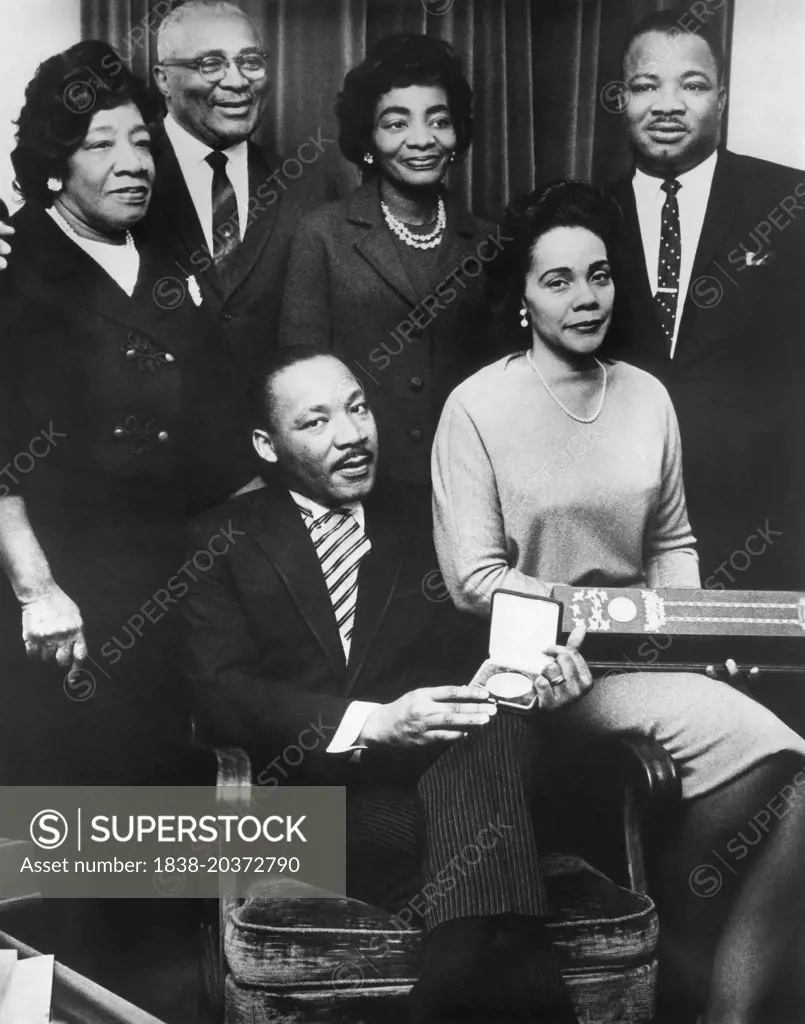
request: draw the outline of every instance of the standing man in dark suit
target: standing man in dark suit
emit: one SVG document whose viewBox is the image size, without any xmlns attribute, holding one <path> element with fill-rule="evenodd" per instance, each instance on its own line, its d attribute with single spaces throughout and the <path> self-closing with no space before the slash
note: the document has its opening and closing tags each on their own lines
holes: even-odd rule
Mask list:
<svg viewBox="0 0 805 1024">
<path fill-rule="evenodd" d="M 200 716 L 219 742 L 243 747 L 271 770 L 258 781 L 347 785 L 349 834 L 360 838 L 347 848 L 349 894 L 390 906 L 405 870 L 428 897 L 425 967 L 413 996 L 416 1021 L 462 1021 L 523 1020 L 576 1021 L 545 931 L 545 909 L 530 809 L 537 747 L 532 718 L 496 712 L 484 687 L 467 683 L 480 659 L 477 627 L 468 635 L 451 602 L 429 588 L 437 577 L 428 507 L 418 509 L 400 493 L 375 488 L 378 434 L 360 383 L 339 359 L 302 346 L 277 353 L 260 383 L 253 443 L 272 477 L 267 486 L 242 495 L 194 522 L 189 538 L 194 551 L 224 523 L 235 541 L 208 572 L 197 578 L 185 603 L 187 672 Z M 565 647 L 550 648 L 556 686 L 542 685 L 554 707 L 576 698 L 592 684 L 589 670 L 577 650 L 579 634 Z M 442 872 L 480 830 L 502 819 L 506 835 L 473 870 L 447 887 Z M 307 752 L 298 768 L 278 767 L 283 749 L 304 741 Z M 310 750 L 311 728 L 326 739 Z"/>
<path fill-rule="evenodd" d="M 627 253 L 617 354 L 660 376 L 669 388 L 680 422 L 685 483 L 691 522 L 698 544 L 702 578 L 707 588 L 800 588 L 805 582 L 802 565 L 796 553 L 802 528 L 801 503 L 796 497 L 798 465 L 802 460 L 801 424 L 802 353 L 801 300 L 805 283 L 805 173 L 728 151 L 720 145 L 726 97 L 723 54 L 704 19 L 666 11 L 642 21 L 633 32 L 624 51 L 624 112 L 635 160 L 633 172 L 610 189 L 626 215 Z"/>
<path fill-rule="evenodd" d="M 300 156 L 283 176 L 281 161 L 251 140 L 266 102 L 268 58 L 254 24 L 235 4 L 216 0 L 190 0 L 169 14 L 160 25 L 155 80 L 166 101 L 167 113 L 155 143 L 156 183 L 149 224 L 156 232 L 168 227 L 167 243 L 174 252 L 180 284 L 195 277 L 207 308 L 218 318 L 222 332 L 247 373 L 263 348 L 274 346 L 291 236 L 302 213 L 324 198 L 313 194 L 315 176 L 304 166 L 314 164 L 326 140 L 314 134 L 300 149 Z"/>
</svg>

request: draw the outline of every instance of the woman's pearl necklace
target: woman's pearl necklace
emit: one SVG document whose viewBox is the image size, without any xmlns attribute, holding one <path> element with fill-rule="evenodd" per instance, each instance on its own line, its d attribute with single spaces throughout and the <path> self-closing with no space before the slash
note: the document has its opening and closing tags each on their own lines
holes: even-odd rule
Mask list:
<svg viewBox="0 0 805 1024">
<path fill-rule="evenodd" d="M 79 234 L 69 223 L 66 219 L 54 205 L 51 208 L 66 232 L 71 236 L 82 241 L 95 242 L 102 244 L 114 245 L 115 243 L 88 238 Z M 131 231 L 126 231 L 125 245 L 128 250 L 136 250 L 135 244 Z"/>
<path fill-rule="evenodd" d="M 381 208 L 386 222 L 390 230 L 407 245 L 423 250 L 434 248 L 440 244 L 447 223 L 446 208 L 443 198 L 439 196 L 437 218 L 434 230 L 426 234 L 416 234 L 410 231 L 407 225 L 394 216 L 385 202 L 381 200 Z"/>
<path fill-rule="evenodd" d="M 548 394 L 564 413 L 576 422 L 587 424 L 593 423 L 601 415 L 607 390 L 608 376 L 605 365 L 594 356 L 594 360 L 603 372 L 603 382 L 599 404 L 594 414 L 589 417 L 582 417 L 575 414 L 564 405 L 548 385 L 541 371 L 533 360 L 530 349 L 526 354 L 527 361 L 537 375 Z"/>
</svg>

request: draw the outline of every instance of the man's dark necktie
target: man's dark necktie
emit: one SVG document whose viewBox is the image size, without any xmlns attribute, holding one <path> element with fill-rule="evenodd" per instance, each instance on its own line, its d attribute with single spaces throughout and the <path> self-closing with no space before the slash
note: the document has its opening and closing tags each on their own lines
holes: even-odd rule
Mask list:
<svg viewBox="0 0 805 1024">
<path fill-rule="evenodd" d="M 673 344 L 674 332 L 679 294 L 679 285 L 681 261 L 681 239 L 679 207 L 676 195 L 682 185 L 675 179 L 663 181 L 662 188 L 666 195 L 661 215 L 661 233 L 658 269 L 658 285 L 655 301 L 658 313 L 670 350 Z"/>
<path fill-rule="evenodd" d="M 205 158 L 213 170 L 212 195 L 212 210 L 213 256 L 214 262 L 217 268 L 236 250 L 240 243 L 240 229 L 237 196 L 225 168 L 230 158 L 220 151 L 214 151 Z"/>
</svg>

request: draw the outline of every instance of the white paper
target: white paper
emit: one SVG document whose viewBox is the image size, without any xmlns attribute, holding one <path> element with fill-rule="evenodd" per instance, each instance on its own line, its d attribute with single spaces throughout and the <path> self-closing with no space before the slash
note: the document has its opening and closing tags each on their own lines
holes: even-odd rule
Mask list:
<svg viewBox="0 0 805 1024">
<path fill-rule="evenodd" d="M 0 1004 L 0 1024 L 49 1024 L 52 995 L 54 962 L 52 954 L 17 961 L 7 988 Z"/>
<path fill-rule="evenodd" d="M 0 950 L 0 1007 L 1 1007 L 9 987 L 11 979 L 16 967 L 18 956 L 16 950 L 12 949 L 10 950 Z"/>
</svg>

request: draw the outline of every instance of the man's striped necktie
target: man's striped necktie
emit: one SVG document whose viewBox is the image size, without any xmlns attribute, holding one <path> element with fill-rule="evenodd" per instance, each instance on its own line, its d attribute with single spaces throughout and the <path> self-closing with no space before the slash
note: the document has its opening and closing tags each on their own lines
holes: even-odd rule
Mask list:
<svg viewBox="0 0 805 1024">
<path fill-rule="evenodd" d="M 362 559 L 371 549 L 371 543 L 352 511 L 346 508 L 334 509 L 315 519 L 311 510 L 299 505 L 320 562 L 334 611 L 345 655 L 348 660 L 354 623 L 360 563 Z"/>
</svg>

